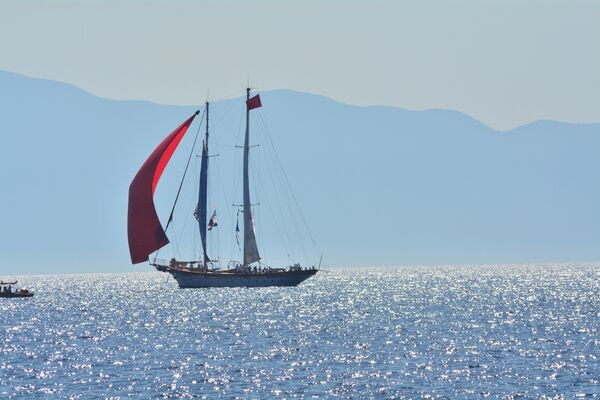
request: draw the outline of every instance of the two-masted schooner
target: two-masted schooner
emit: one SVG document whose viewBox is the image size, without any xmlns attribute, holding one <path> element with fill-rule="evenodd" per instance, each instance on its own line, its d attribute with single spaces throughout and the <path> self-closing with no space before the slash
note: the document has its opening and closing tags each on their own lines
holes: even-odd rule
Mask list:
<svg viewBox="0 0 600 400">
<path fill-rule="evenodd" d="M 169 261 L 160 261 L 155 258 L 149 263 L 160 271 L 170 273 L 176 280 L 181 288 L 295 286 L 317 273 L 317 267 L 303 268 L 298 264 L 281 268 L 273 268 L 262 265 L 256 241 L 251 207 L 249 179 L 249 163 L 250 111 L 262 106 L 259 93 L 250 98 L 250 89 L 246 89 L 246 124 L 243 151 L 243 260 L 225 269 L 215 268 L 207 252 L 207 230 L 216 225 L 215 213 L 207 222 L 207 183 L 209 160 L 209 102 L 206 103 L 206 131 L 202 149 L 199 183 L 198 202 L 194 215 L 198 221 L 202 250 L 202 259 L 194 261 L 177 261 L 174 257 Z M 128 236 L 131 259 L 133 264 L 149 261 L 150 255 L 170 242 L 162 226 L 156 211 L 153 198 L 154 192 L 162 174 L 172 155 L 194 119 L 200 113 L 197 111 L 164 139 L 144 163 L 134 178 L 129 189 L 128 220 Z M 172 211 L 167 223 L 167 228 L 173 217 Z"/>
</svg>

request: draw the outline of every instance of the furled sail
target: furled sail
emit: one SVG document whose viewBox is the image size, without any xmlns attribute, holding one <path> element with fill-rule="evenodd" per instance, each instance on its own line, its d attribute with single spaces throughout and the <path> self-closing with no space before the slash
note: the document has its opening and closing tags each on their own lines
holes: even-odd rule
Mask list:
<svg viewBox="0 0 600 400">
<path fill-rule="evenodd" d="M 201 157 L 201 165 L 199 185 L 199 196 L 195 214 L 199 224 L 199 228 L 203 252 L 203 260 L 205 266 L 210 260 L 207 254 L 207 206 L 208 192 L 207 188 L 208 178 L 208 143 L 209 133 L 208 126 L 209 121 L 208 117 L 209 105 L 207 101 L 206 106 L 206 134 Z"/>
<path fill-rule="evenodd" d="M 160 144 L 147 159 L 134 178 L 129 189 L 128 220 L 128 236 L 131 259 L 133 264 L 147 261 L 150 254 L 169 243 L 168 239 L 163 229 L 155 209 L 153 198 L 154 191 L 164 170 L 176 148 L 188 129 L 194 118 L 199 112 L 197 112 L 180 125 L 166 138 Z"/>
<path fill-rule="evenodd" d="M 261 260 L 257 247 L 254 229 L 251 207 L 249 185 L 249 114 L 250 110 L 261 106 L 260 98 L 258 94 L 251 99 L 249 97 L 250 89 L 247 89 L 246 125 L 243 160 L 243 194 L 244 240 L 244 265 Z"/>
</svg>

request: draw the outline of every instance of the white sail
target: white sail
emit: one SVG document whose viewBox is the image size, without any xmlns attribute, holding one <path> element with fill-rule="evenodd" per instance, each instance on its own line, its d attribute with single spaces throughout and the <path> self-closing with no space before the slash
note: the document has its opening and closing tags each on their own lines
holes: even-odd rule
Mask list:
<svg viewBox="0 0 600 400">
<path fill-rule="evenodd" d="M 251 90 L 247 88 L 246 126 L 244 147 L 243 170 L 243 202 L 244 224 L 244 260 L 243 264 L 246 265 L 261 260 L 258 250 L 253 226 L 251 206 L 249 187 L 249 113 L 252 108 L 260 107 L 260 97 L 255 96 L 252 100 L 249 96 Z M 258 99 L 258 103 L 255 99 Z"/>
</svg>

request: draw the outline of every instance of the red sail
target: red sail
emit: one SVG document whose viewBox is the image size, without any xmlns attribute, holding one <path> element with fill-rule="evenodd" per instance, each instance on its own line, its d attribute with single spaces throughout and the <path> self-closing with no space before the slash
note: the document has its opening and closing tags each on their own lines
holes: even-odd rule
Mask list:
<svg viewBox="0 0 600 400">
<path fill-rule="evenodd" d="M 154 191 L 163 172 L 172 155 L 198 112 L 197 112 L 166 137 L 148 158 L 135 176 L 129 188 L 128 221 L 128 236 L 131 259 L 133 264 L 147 261 L 149 254 L 170 243 L 163 229 L 155 209 L 153 198 Z"/>
</svg>

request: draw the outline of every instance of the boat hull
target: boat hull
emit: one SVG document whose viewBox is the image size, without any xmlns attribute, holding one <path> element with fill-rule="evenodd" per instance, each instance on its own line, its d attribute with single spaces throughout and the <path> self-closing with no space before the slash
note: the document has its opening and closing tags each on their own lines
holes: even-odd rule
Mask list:
<svg viewBox="0 0 600 400">
<path fill-rule="evenodd" d="M 241 273 L 219 272 L 204 272 L 189 270 L 179 270 L 170 268 L 165 271 L 170 273 L 178 283 L 180 288 L 196 288 L 219 287 L 259 287 L 282 286 L 296 286 L 305 280 L 316 274 L 318 270 L 314 269 L 294 271 L 290 271 L 266 273 Z"/>
<path fill-rule="evenodd" d="M 12 292 L 10 293 L 0 293 L 0 298 L 16 298 L 33 297 L 33 293 L 30 292 L 25 294 Z"/>
</svg>

